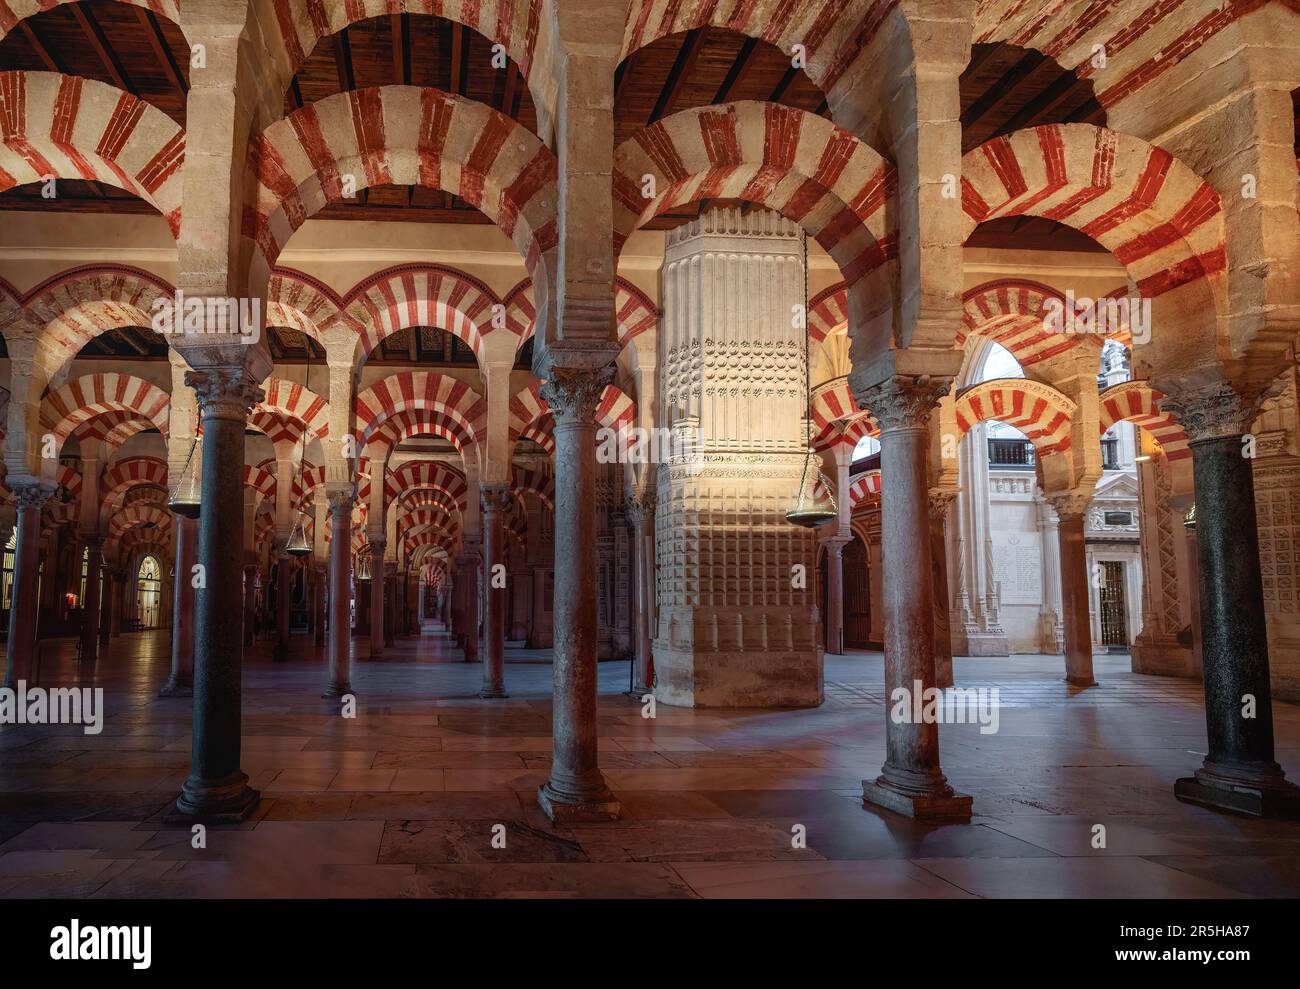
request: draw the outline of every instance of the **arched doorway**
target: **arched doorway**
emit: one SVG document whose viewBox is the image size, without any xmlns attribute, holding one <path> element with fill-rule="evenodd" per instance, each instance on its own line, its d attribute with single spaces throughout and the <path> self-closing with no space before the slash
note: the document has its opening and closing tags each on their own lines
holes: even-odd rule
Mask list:
<svg viewBox="0 0 1300 989">
<path fill-rule="evenodd" d="M 852 539 L 843 549 L 844 641 L 846 648 L 871 648 L 871 604 L 869 558 L 866 547 L 856 532 Z"/>
<path fill-rule="evenodd" d="M 137 589 L 136 594 L 137 616 L 141 630 L 159 627 L 162 598 L 162 571 L 158 560 L 153 554 L 143 558 L 137 572 Z"/>
</svg>

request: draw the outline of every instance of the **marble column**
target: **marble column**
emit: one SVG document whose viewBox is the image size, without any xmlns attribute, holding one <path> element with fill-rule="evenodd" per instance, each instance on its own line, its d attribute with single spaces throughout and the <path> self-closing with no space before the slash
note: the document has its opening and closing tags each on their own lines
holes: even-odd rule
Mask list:
<svg viewBox="0 0 1300 989">
<path fill-rule="evenodd" d="M 473 662 L 477 660 L 478 654 L 481 580 L 480 567 L 480 550 L 477 542 L 467 540 L 461 560 L 462 567 L 458 582 L 461 586 L 461 625 L 458 630 L 465 656 L 465 662 Z"/>
<path fill-rule="evenodd" d="M 102 579 L 103 583 L 102 605 L 99 623 L 99 648 L 101 654 L 106 653 L 118 616 L 119 609 L 115 601 L 117 595 L 118 579 L 114 571 L 110 568 L 105 568 Z"/>
<path fill-rule="evenodd" d="M 950 619 L 950 593 L 948 577 L 947 544 L 947 518 L 950 505 L 958 493 L 954 490 L 931 490 L 929 497 L 929 527 L 934 595 L 935 633 L 935 664 L 936 686 L 945 688 L 953 686 L 953 646 Z"/>
<path fill-rule="evenodd" d="M 949 392 L 950 380 L 900 375 L 857 392 L 859 404 L 873 413 L 880 425 L 882 485 L 881 502 L 885 676 L 887 698 L 886 759 L 879 778 L 863 781 L 865 802 L 919 819 L 970 820 L 971 797 L 955 793 L 941 770 L 938 725 L 922 717 L 919 724 L 911 717 L 918 693 L 935 688 L 934 599 L 928 496 L 929 415 L 941 396 Z M 907 716 L 896 718 L 891 715 L 900 697 Z"/>
<path fill-rule="evenodd" d="M 1174 792 L 1179 799 L 1217 809 L 1260 817 L 1300 817 L 1300 789 L 1287 780 L 1275 758 L 1269 660 L 1252 460 L 1246 455 L 1243 438 L 1254 418 L 1255 406 L 1242 400 L 1227 386 L 1199 388 L 1165 398 L 1161 407 L 1175 413 L 1188 436 L 1193 459 L 1202 649 L 1208 752 L 1196 776 L 1177 780 Z"/>
<path fill-rule="evenodd" d="M 827 567 L 826 602 L 827 637 L 826 652 L 832 655 L 844 655 L 844 630 L 843 549 L 853 537 L 836 534 L 823 540 L 826 554 Z"/>
<path fill-rule="evenodd" d="M 313 562 L 313 626 L 314 644 L 322 647 L 325 643 L 326 588 L 327 572 L 327 567 L 325 563 Z"/>
<path fill-rule="evenodd" d="M 87 553 L 86 590 L 84 603 L 84 616 L 81 637 L 81 657 L 83 661 L 94 662 L 98 657 L 101 590 L 101 574 L 103 563 L 103 553 L 104 537 L 97 534 L 91 534 L 86 536 Z"/>
<path fill-rule="evenodd" d="M 37 644 L 37 634 L 41 525 L 41 509 L 53 492 L 52 486 L 38 482 L 19 484 L 11 479 L 10 484 L 16 498 L 16 522 L 17 534 L 7 647 L 6 671 L 4 685 L 14 687 L 20 681 L 33 682 Z"/>
<path fill-rule="evenodd" d="M 383 629 L 384 633 L 384 643 L 386 648 L 394 646 L 398 612 L 398 604 L 399 600 L 396 576 L 396 563 L 387 561 L 384 566 L 385 601 Z"/>
<path fill-rule="evenodd" d="M 494 570 L 499 564 L 504 571 L 504 516 L 513 497 L 508 486 L 482 484 L 481 491 L 484 560 L 483 681 L 479 696 L 485 698 L 502 698 L 508 696 L 504 686 L 504 651 L 506 612 L 506 589 L 503 582 L 494 579 Z"/>
<path fill-rule="evenodd" d="M 287 658 L 289 651 L 290 625 L 290 605 L 292 578 L 292 558 L 280 547 L 275 554 L 276 566 L 276 607 L 277 641 L 273 657 L 279 661 Z"/>
<path fill-rule="evenodd" d="M 1067 683 L 1081 687 L 1094 686 L 1089 599 L 1090 575 L 1088 571 L 1084 531 L 1087 506 L 1091 499 L 1091 494 L 1071 493 L 1048 498 L 1058 517 L 1059 554 L 1061 578 L 1063 639 Z"/>
<path fill-rule="evenodd" d="M 246 564 L 243 569 L 244 580 L 243 585 L 244 596 L 243 607 L 243 641 L 246 648 L 253 646 L 257 618 L 256 601 L 257 585 L 257 570 L 256 565 Z"/>
<path fill-rule="evenodd" d="M 248 776 L 240 770 L 243 642 L 231 618 L 242 613 L 242 582 L 243 478 L 247 418 L 253 406 L 265 396 L 248 369 L 238 367 L 186 372 L 185 381 L 196 392 L 203 428 L 201 488 L 202 513 L 198 533 L 198 562 L 204 569 L 204 584 L 196 595 L 191 772 L 175 805 L 178 817 L 215 821 L 243 820 L 256 806 L 260 795 L 248 786 Z"/>
<path fill-rule="evenodd" d="M 369 620 L 370 658 L 382 657 L 384 649 L 384 555 L 386 547 L 386 539 L 382 534 L 378 535 L 372 533 L 369 538 L 370 554 L 370 616 Z"/>
<path fill-rule="evenodd" d="M 175 574 L 173 590 L 172 661 L 169 678 L 159 692 L 159 697 L 176 696 L 188 697 L 192 695 L 195 636 L 195 593 L 192 571 L 196 561 L 199 522 L 177 514 L 174 524 L 176 529 L 175 550 Z"/>
<path fill-rule="evenodd" d="M 654 496 L 648 492 L 637 498 L 630 498 L 623 508 L 632 528 L 636 606 L 634 648 L 634 664 L 632 693 L 640 695 L 652 690 L 654 675 L 652 648 L 653 632 L 652 626 L 655 600 L 653 553 L 654 547 Z"/>
<path fill-rule="evenodd" d="M 1039 649 L 1046 654 L 1059 654 L 1064 652 L 1064 632 L 1060 617 L 1062 611 L 1061 596 L 1059 549 L 1060 540 L 1051 506 L 1043 499 L 1035 498 L 1035 507 L 1040 547 L 1040 576 L 1042 591 L 1038 622 Z"/>
<path fill-rule="evenodd" d="M 597 599 L 595 414 L 603 392 L 613 377 L 613 368 L 598 369 L 551 367 L 541 392 L 555 416 L 556 455 L 553 704 L 553 753 L 549 780 L 539 790 L 539 804 L 554 822 L 610 820 L 619 817 L 620 805 L 607 786 L 598 765 L 597 736 Z"/>
<path fill-rule="evenodd" d="M 328 677 L 323 697 L 330 698 L 355 693 L 350 683 L 349 662 L 350 635 L 351 517 L 356 495 L 350 487 L 328 492 L 332 526 L 329 553 L 329 621 L 328 644 Z"/>
</svg>

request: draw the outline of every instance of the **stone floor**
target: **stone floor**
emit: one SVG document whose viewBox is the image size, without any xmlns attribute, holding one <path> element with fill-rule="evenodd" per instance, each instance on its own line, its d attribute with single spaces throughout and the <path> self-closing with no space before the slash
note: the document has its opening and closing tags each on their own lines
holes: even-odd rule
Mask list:
<svg viewBox="0 0 1300 989">
<path fill-rule="evenodd" d="M 550 744 L 550 665 L 545 654 L 510 652 L 507 672 L 510 700 L 478 700 L 480 669 L 457 662 L 443 635 L 431 628 L 372 664 L 357 643 L 358 717 L 349 721 L 319 698 L 324 666 L 303 640 L 289 662 L 274 664 L 261 644 L 246 663 L 243 766 L 264 796 L 254 819 L 236 828 L 208 829 L 206 849 L 192 849 L 190 831 L 164 827 L 160 816 L 188 772 L 189 702 L 155 697 L 168 672 L 167 633 L 123 635 L 93 672 L 78 672 L 69 642 L 43 644 L 44 684 L 103 686 L 108 710 L 102 735 L 88 737 L 77 727 L 0 726 L 0 895 L 11 897 L 527 897 L 1271 897 L 1300 895 L 1300 825 L 1230 818 L 1176 802 L 1171 781 L 1199 766 L 1205 743 L 1198 684 L 1131 674 L 1127 657 L 1098 657 L 1099 687 L 1079 693 L 1063 684 L 1060 657 L 956 660 L 957 683 L 1000 687 L 1000 731 L 983 736 L 973 724 L 942 729 L 943 767 L 959 789 L 973 795 L 976 818 L 969 826 L 926 826 L 861 807 L 860 779 L 877 774 L 883 756 L 882 657 L 868 652 L 826 661 L 826 704 L 804 711 L 681 710 L 660 706 L 653 721 L 627 696 L 628 663 L 601 664 L 600 761 L 626 812 L 619 823 L 555 829 L 537 809 L 534 791 L 546 778 Z M 1292 778 L 1300 777 L 1300 706 L 1276 704 L 1279 760 Z M 806 848 L 791 847 L 795 824 L 806 828 Z M 1106 827 L 1105 848 L 1092 847 L 1096 824 Z M 504 825 L 505 848 L 492 847 L 495 825 Z"/>
</svg>

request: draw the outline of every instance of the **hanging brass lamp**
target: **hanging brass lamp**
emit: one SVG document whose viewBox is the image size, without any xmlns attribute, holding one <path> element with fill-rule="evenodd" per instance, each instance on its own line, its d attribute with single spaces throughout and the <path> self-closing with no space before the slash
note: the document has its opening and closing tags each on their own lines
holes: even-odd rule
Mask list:
<svg viewBox="0 0 1300 989">
<path fill-rule="evenodd" d="M 201 488 L 198 473 L 198 464 L 195 456 L 199 440 L 199 427 L 196 421 L 196 430 L 186 462 L 176 483 L 169 494 L 168 506 L 171 511 L 188 519 L 198 519 L 201 513 Z"/>
</svg>

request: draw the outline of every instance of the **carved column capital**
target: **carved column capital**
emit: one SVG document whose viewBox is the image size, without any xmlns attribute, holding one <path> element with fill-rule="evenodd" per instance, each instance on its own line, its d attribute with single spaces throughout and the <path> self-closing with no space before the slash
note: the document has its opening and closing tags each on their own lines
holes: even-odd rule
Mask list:
<svg viewBox="0 0 1300 989">
<path fill-rule="evenodd" d="M 249 369 L 241 367 L 229 367 L 185 372 L 185 384 L 193 389 L 203 418 L 212 417 L 245 421 L 254 406 L 264 399 L 265 393 Z"/>
<path fill-rule="evenodd" d="M 30 508 L 41 509 L 54 493 L 54 487 L 41 482 L 29 484 L 12 484 L 16 505 L 19 510 Z"/>
<path fill-rule="evenodd" d="M 1228 383 L 1220 380 L 1174 388 L 1157 401 L 1160 409 L 1175 416 L 1184 429 L 1190 443 L 1245 434 L 1258 414 L 1260 406 L 1266 396 L 1262 395 L 1252 399 L 1243 396 Z"/>
<path fill-rule="evenodd" d="M 855 389 L 854 397 L 862 408 L 867 409 L 876 419 L 882 433 L 897 430 L 923 428 L 927 426 L 930 416 L 940 399 L 950 391 L 952 383 L 951 377 L 937 377 L 926 375 L 900 375 L 863 389 Z"/>
<path fill-rule="evenodd" d="M 945 521 L 952 502 L 956 499 L 958 492 L 952 489 L 936 488 L 928 491 L 928 510 L 931 523 L 941 523 Z"/>
<path fill-rule="evenodd" d="M 336 517 L 342 515 L 349 518 L 356 502 L 356 492 L 350 489 L 327 491 L 327 498 L 330 512 Z"/>
<path fill-rule="evenodd" d="M 655 513 L 656 497 L 653 492 L 647 491 L 637 496 L 629 496 L 622 505 L 623 512 L 628 521 L 634 524 L 652 520 Z"/>
<path fill-rule="evenodd" d="M 489 484 L 485 483 L 480 485 L 480 501 L 482 510 L 485 516 L 493 516 L 508 510 L 513 497 L 510 485 L 502 484 Z"/>
<path fill-rule="evenodd" d="M 1064 522 L 1071 519 L 1080 518 L 1085 514 L 1093 498 L 1093 492 L 1069 491 L 1046 496 L 1046 501 L 1051 504 L 1060 521 Z"/>
<path fill-rule="evenodd" d="M 540 394 L 547 402 L 556 419 L 557 424 L 594 422 L 596 412 L 605 389 L 614 379 L 615 369 L 612 365 L 598 369 L 550 367 L 548 379 L 541 385 Z"/>
</svg>

